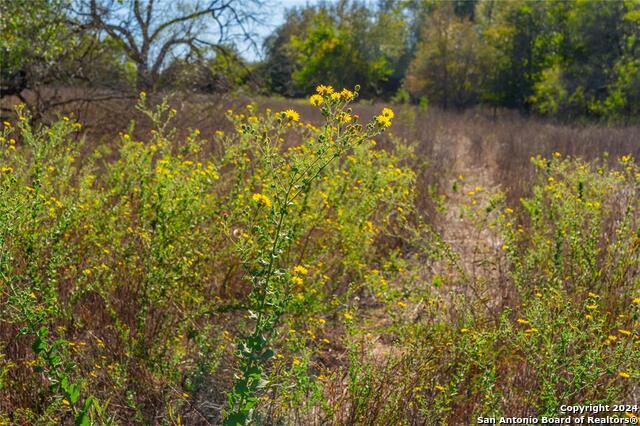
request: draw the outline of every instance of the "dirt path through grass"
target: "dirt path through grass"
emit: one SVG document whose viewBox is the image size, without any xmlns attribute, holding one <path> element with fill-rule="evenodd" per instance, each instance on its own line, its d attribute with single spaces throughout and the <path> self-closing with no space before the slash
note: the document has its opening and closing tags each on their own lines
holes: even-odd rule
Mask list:
<svg viewBox="0 0 640 426">
<path fill-rule="evenodd" d="M 472 141 L 467 135 L 456 135 L 447 139 L 456 141 L 453 150 L 453 163 L 449 174 L 446 178 L 445 193 L 445 211 L 441 216 L 439 226 L 444 240 L 458 257 L 458 266 L 462 276 L 452 282 L 459 282 L 454 288 L 443 289 L 445 300 L 449 300 L 456 294 L 445 294 L 451 292 L 475 297 L 483 301 L 487 309 L 492 310 L 496 309 L 500 302 L 498 283 L 503 266 L 501 252 L 503 241 L 489 225 L 487 209 L 496 193 L 500 192 L 501 186 L 494 177 L 496 173 L 496 144 L 489 144 L 492 149 L 483 151 L 478 141 Z M 480 211 L 481 214 L 470 214 L 472 210 Z"/>
<path fill-rule="evenodd" d="M 495 152 L 482 152 L 468 136 L 459 134 L 444 133 L 436 145 L 437 149 L 447 149 L 451 150 L 446 157 L 453 159 L 451 167 L 443 178 L 445 183 L 445 210 L 438 214 L 437 226 L 444 240 L 451 248 L 457 259 L 457 267 L 452 268 L 449 262 L 435 262 L 432 273 L 448 277 L 445 282 L 456 283 L 437 290 L 443 304 L 452 307 L 454 298 L 462 295 L 476 297 L 483 301 L 487 309 L 493 310 L 499 307 L 498 287 L 494 284 L 498 281 L 501 264 L 501 248 L 503 243 L 493 230 L 484 223 L 474 221 L 469 209 L 485 209 L 492 195 L 500 191 L 500 185 L 494 179 L 496 169 Z M 377 333 L 368 337 L 371 356 L 375 359 L 384 360 L 392 353 L 397 352 L 397 348 L 384 335 Z M 383 307 L 361 311 L 365 319 L 371 323 L 373 329 L 383 330 L 389 324 L 390 318 Z M 416 316 L 421 309 L 421 305 L 407 308 L 406 315 Z"/>
</svg>

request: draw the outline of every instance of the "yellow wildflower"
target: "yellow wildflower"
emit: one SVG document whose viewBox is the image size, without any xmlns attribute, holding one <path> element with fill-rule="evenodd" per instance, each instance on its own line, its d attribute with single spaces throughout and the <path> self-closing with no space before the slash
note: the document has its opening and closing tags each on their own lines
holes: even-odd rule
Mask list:
<svg viewBox="0 0 640 426">
<path fill-rule="evenodd" d="M 345 312 L 344 315 L 345 320 L 350 321 L 353 319 L 353 314 L 349 312 Z"/>
<path fill-rule="evenodd" d="M 291 280 L 293 284 L 299 285 L 303 284 L 303 279 L 297 276 L 293 276 Z"/>
<path fill-rule="evenodd" d="M 528 320 L 520 318 L 518 318 L 517 321 L 520 324 L 527 325 L 531 323 Z"/>
<path fill-rule="evenodd" d="M 338 117 L 339 121 L 344 124 L 350 123 L 352 120 L 352 116 L 349 114 L 345 112 L 342 112 Z"/>
<path fill-rule="evenodd" d="M 315 106 L 320 106 L 318 105 L 322 104 L 323 100 L 322 96 L 318 95 L 319 94 L 315 94 L 311 96 L 309 100 L 311 104 Z"/>
<path fill-rule="evenodd" d="M 257 203 L 265 206 L 269 208 L 272 206 L 272 201 L 266 196 L 262 194 L 257 193 L 252 195 L 252 200 Z"/>
<path fill-rule="evenodd" d="M 632 334 L 629 330 L 621 329 L 619 329 L 618 332 L 623 335 L 628 336 Z"/>
<path fill-rule="evenodd" d="M 395 115 L 392 109 L 386 107 L 382 109 L 381 115 L 390 119 L 394 118 Z"/>
<path fill-rule="evenodd" d="M 340 93 L 341 98 L 344 100 L 349 100 L 353 99 L 354 95 L 355 94 L 351 91 L 345 88 Z"/>
<path fill-rule="evenodd" d="M 321 95 L 329 95 L 333 93 L 334 91 L 333 87 L 331 86 L 320 85 L 316 87 L 316 92 Z"/>
<path fill-rule="evenodd" d="M 292 109 L 288 109 L 283 112 L 283 113 L 285 117 L 295 122 L 299 121 L 300 115 L 299 117 L 299 113 Z"/>
<path fill-rule="evenodd" d="M 441 391 L 445 391 L 445 388 L 443 386 L 439 385 L 436 385 L 433 387 L 437 390 L 443 392 Z"/>
<path fill-rule="evenodd" d="M 384 127 L 390 127 L 391 125 L 391 120 L 390 118 L 383 115 L 379 115 L 375 117 L 375 118 L 378 124 Z"/>
<path fill-rule="evenodd" d="M 631 377 L 631 376 L 628 372 L 622 371 L 618 374 L 619 377 L 627 379 Z"/>
<path fill-rule="evenodd" d="M 308 269 L 300 265 L 298 265 L 293 268 L 293 272 L 294 274 L 303 275 L 307 275 L 308 273 Z"/>
</svg>

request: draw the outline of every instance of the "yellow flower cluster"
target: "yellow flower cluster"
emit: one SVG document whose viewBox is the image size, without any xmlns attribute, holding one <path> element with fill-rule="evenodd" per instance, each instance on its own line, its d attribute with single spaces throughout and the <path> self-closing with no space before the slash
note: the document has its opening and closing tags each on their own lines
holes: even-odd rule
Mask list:
<svg viewBox="0 0 640 426">
<path fill-rule="evenodd" d="M 297 285 L 302 285 L 303 283 L 303 278 L 300 276 L 304 276 L 308 274 L 308 269 L 300 265 L 298 265 L 294 267 L 292 271 L 294 276 L 292 278 L 292 282 Z"/>
<path fill-rule="evenodd" d="M 395 115 L 393 111 L 389 108 L 385 107 L 380 114 L 375 117 L 376 122 L 383 127 L 390 127 L 392 123 L 392 120 Z"/>
<path fill-rule="evenodd" d="M 339 92 L 335 91 L 332 86 L 318 85 L 316 89 L 317 94 L 310 96 L 310 103 L 316 106 L 320 105 L 324 101 L 323 96 L 328 96 L 331 100 L 335 102 L 346 101 L 352 101 L 355 97 L 355 93 L 352 91 L 345 88 Z"/>
</svg>

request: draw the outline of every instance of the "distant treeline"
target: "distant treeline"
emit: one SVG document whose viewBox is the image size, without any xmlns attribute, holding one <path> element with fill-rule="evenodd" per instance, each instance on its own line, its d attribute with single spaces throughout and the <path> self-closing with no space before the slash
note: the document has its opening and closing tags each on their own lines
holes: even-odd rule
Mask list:
<svg viewBox="0 0 640 426">
<path fill-rule="evenodd" d="M 374 3 L 356 0 L 328 1 L 287 10 L 285 21 L 263 41 L 261 60 L 247 63 L 238 52 L 237 40 L 255 40 L 246 25 L 263 17 L 269 7 L 261 0 L 214 0 L 209 10 L 190 0 L 163 2 L 87 0 L 16 0 L 1 7 L 5 17 L 0 44 L 3 95 L 19 95 L 22 90 L 63 82 L 96 87 L 136 88 L 140 90 L 187 90 L 214 93 L 251 87 L 251 93 L 276 94 L 291 97 L 305 96 L 319 83 L 343 87 L 361 86 L 361 97 L 436 105 L 445 108 L 463 108 L 481 104 L 567 118 L 583 117 L 627 120 L 640 117 L 640 0 L 551 0 L 547 1 L 453 0 L 380 0 Z M 208 28 L 217 28 L 219 36 L 214 43 L 204 35 Z M 217 11 L 222 5 L 227 16 Z"/>
<path fill-rule="evenodd" d="M 465 107 L 481 103 L 547 114 L 590 116 L 640 116 L 640 1 L 604 1 L 590 0 L 544 1 L 454 0 L 378 1 L 375 8 L 364 2 L 350 1 L 291 9 L 285 21 L 265 42 L 266 58 L 260 69 L 270 90 L 284 95 L 301 96 L 319 81 L 341 86 L 361 83 L 364 96 L 427 102 L 444 107 Z"/>
</svg>

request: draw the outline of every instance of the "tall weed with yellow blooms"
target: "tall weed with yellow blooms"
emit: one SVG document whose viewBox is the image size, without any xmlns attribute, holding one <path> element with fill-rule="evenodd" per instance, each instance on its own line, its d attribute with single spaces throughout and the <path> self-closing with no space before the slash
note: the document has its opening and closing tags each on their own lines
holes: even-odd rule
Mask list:
<svg viewBox="0 0 640 426">
<path fill-rule="evenodd" d="M 273 129 L 262 129 L 251 126 L 244 127 L 242 131 L 264 150 L 264 160 L 267 165 L 261 184 L 260 193 L 253 194 L 252 199 L 256 204 L 250 231 L 245 234 L 247 238 L 256 243 L 250 249 L 246 243 L 240 245 L 244 267 L 250 278 L 252 286 L 248 304 L 250 321 L 254 322 L 250 332 L 241 337 L 238 343 L 239 369 L 234 387 L 229 397 L 229 410 L 225 418 L 225 425 L 246 424 L 257 402 L 258 392 L 264 391 L 268 384 L 263 370 L 265 365 L 275 355 L 271 346 L 281 317 L 289 311 L 293 301 L 293 290 L 304 285 L 304 277 L 309 271 L 302 265 L 289 265 L 284 256 L 291 246 L 303 237 L 303 228 L 289 217 L 307 213 L 309 197 L 321 188 L 315 183 L 330 173 L 329 166 L 378 135 L 389 125 L 392 113 L 388 107 L 377 118 L 383 117 L 385 121 L 377 120 L 364 126 L 354 119 L 348 105 L 357 95 L 358 88 L 353 92 L 347 89 L 337 92 L 324 86 L 318 86 L 316 95 L 311 96 L 310 101 L 313 105 L 320 106 L 326 121 L 321 127 L 308 135 L 303 143 L 284 155 L 278 142 L 277 133 L 281 127 L 288 126 L 299 121 L 299 114 L 291 108 L 275 115 L 276 124 Z"/>
</svg>

